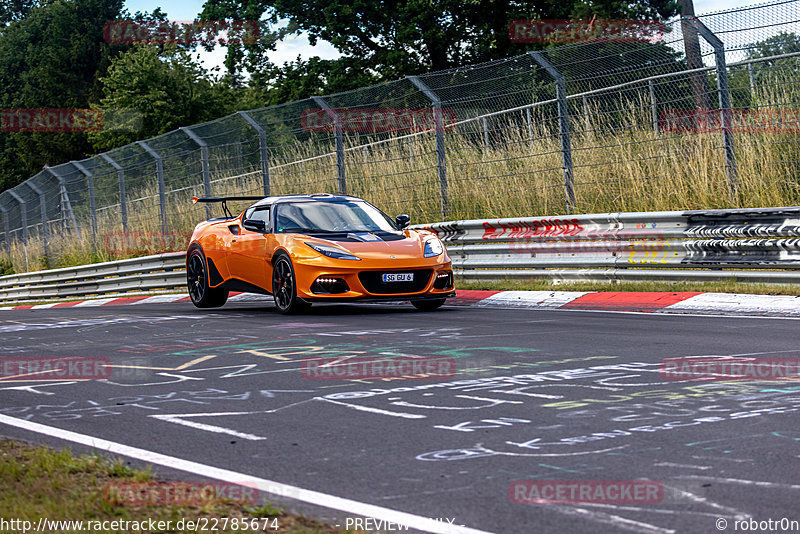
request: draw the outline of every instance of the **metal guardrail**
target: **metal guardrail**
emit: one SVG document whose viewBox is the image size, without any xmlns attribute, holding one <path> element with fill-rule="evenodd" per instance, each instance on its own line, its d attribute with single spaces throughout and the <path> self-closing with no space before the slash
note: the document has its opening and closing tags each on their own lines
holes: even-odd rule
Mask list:
<svg viewBox="0 0 800 534">
<path fill-rule="evenodd" d="M 733 279 L 752 282 L 800 283 L 800 207 L 779 208 L 594 214 L 573 216 L 454 221 L 411 227 L 435 231 L 447 246 L 456 274 L 466 279 L 542 278 L 558 281 L 608 281 L 623 280 L 704 281 Z M 0 277 L 0 303 L 20 303 L 75 297 L 120 295 L 131 292 L 185 291 L 185 252 L 183 251 L 76 267 L 34 272 Z"/>
<path fill-rule="evenodd" d="M 653 280 L 686 280 L 701 281 L 734 279 L 753 282 L 800 283 L 800 207 L 779 208 L 595 214 L 555 217 L 455 221 L 416 227 L 434 230 L 447 246 L 456 274 L 468 279 L 535 278 L 570 281 Z"/>
<path fill-rule="evenodd" d="M 163 254 L 74 267 L 25 273 L 0 277 L 0 303 L 23 303 L 75 297 L 120 295 L 129 292 L 140 292 L 155 293 L 169 291 L 186 290 L 185 252 L 173 252 Z"/>
</svg>

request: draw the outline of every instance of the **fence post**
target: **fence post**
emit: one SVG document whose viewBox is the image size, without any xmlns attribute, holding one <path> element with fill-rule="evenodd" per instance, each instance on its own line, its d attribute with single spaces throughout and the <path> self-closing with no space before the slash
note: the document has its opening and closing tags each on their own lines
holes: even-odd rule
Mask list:
<svg viewBox="0 0 800 534">
<path fill-rule="evenodd" d="M 63 219 L 63 212 L 67 211 L 72 222 L 73 228 L 76 236 L 80 236 L 79 228 L 77 222 L 66 187 L 66 183 L 64 177 L 57 173 L 54 168 L 45 165 L 44 169 L 54 177 L 55 177 L 59 184 L 61 196 L 61 201 L 62 221 Z"/>
<path fill-rule="evenodd" d="M 446 221 L 449 215 L 448 183 L 446 173 L 446 159 L 444 129 L 441 101 L 436 93 L 433 91 L 416 76 L 407 76 L 407 79 L 425 95 L 433 104 L 437 158 L 437 166 L 439 179 L 440 191 L 441 212 L 442 220 Z"/>
<path fill-rule="evenodd" d="M 648 81 L 649 92 L 651 103 L 652 122 L 654 131 L 658 136 L 660 133 L 658 115 L 657 102 L 656 98 L 654 85 L 654 81 L 652 79 Z"/>
<path fill-rule="evenodd" d="M 753 63 L 748 61 L 747 65 L 749 80 L 750 91 L 751 95 L 751 100 L 755 94 L 755 83 L 754 76 Z"/>
<path fill-rule="evenodd" d="M 316 96 L 310 97 L 333 119 L 334 123 L 335 142 L 336 160 L 338 180 L 338 190 L 339 194 L 346 195 L 346 183 L 345 164 L 344 151 L 343 134 L 341 120 L 338 114 L 326 103 L 322 97 Z"/>
<path fill-rule="evenodd" d="M 259 139 L 260 164 L 261 168 L 263 192 L 264 196 L 270 196 L 270 182 L 269 159 L 269 155 L 266 137 L 266 132 L 262 126 L 245 111 L 238 111 L 237 114 L 249 125 L 257 132 Z"/>
<path fill-rule="evenodd" d="M 97 219 L 95 199 L 95 194 L 93 176 L 91 172 L 86 169 L 80 162 L 74 161 L 69 162 L 82 173 L 86 177 L 89 195 L 89 204 L 91 221 L 93 245 L 95 244 L 97 239 Z"/>
<path fill-rule="evenodd" d="M 699 42 L 697 28 L 691 24 L 691 19 L 695 17 L 693 2 L 692 0 L 678 0 L 681 7 L 681 30 L 683 39 L 685 56 L 688 70 L 698 69 L 703 67 L 702 53 Z M 693 96 L 695 108 L 704 110 L 710 108 L 709 91 L 708 82 L 704 72 L 694 72 L 689 75 L 689 80 Z"/>
<path fill-rule="evenodd" d="M 40 214 L 42 222 L 42 233 L 45 257 L 49 265 L 50 256 L 49 241 L 49 233 L 47 225 L 47 213 L 45 195 L 43 191 L 33 184 L 31 180 L 28 180 L 22 183 L 26 185 L 39 197 L 40 210 Z"/>
<path fill-rule="evenodd" d="M 556 93 L 558 105 L 559 123 L 559 130 L 561 142 L 562 161 L 567 208 L 568 214 L 575 204 L 574 184 L 569 119 L 567 101 L 566 85 L 564 77 L 546 57 L 540 51 L 530 51 L 528 52 L 539 65 L 546 70 L 554 80 L 556 84 Z"/>
<path fill-rule="evenodd" d="M 163 158 L 144 141 L 137 141 L 136 143 L 144 150 L 156 160 L 156 168 L 159 192 L 160 211 L 162 230 L 162 235 L 166 236 L 168 232 L 166 210 L 165 189 L 163 163 Z"/>
<path fill-rule="evenodd" d="M 27 220 L 27 213 L 26 202 L 18 195 L 13 191 L 9 189 L 7 192 L 18 202 L 21 215 L 22 237 L 25 259 L 25 267 L 27 272 L 29 269 L 27 246 L 28 233 Z"/>
<path fill-rule="evenodd" d="M 718 96 L 723 136 L 723 142 L 725 154 L 725 164 L 728 183 L 731 193 L 735 195 L 738 186 L 737 173 L 737 168 L 732 131 L 731 105 L 724 45 L 720 39 L 713 33 L 697 18 L 691 18 L 690 22 L 698 31 L 701 35 L 714 49 L 718 87 Z"/>
<path fill-rule="evenodd" d="M 209 154 L 207 143 L 193 131 L 186 127 L 178 128 L 200 147 L 201 164 L 204 192 L 205 197 L 211 197 L 210 173 Z M 212 217 L 211 204 L 206 203 L 205 207 L 206 211 L 206 216 L 209 220 Z"/>
<path fill-rule="evenodd" d="M 6 251 L 10 254 L 11 251 L 10 246 L 9 222 L 8 219 L 8 211 L 6 207 L 0 206 L 0 211 L 3 215 L 4 227 L 4 243 Z"/>
<path fill-rule="evenodd" d="M 484 149 L 488 151 L 490 144 L 489 139 L 488 126 L 488 122 L 486 117 L 483 117 L 482 120 L 483 135 L 484 145 Z"/>
<path fill-rule="evenodd" d="M 99 155 L 114 168 L 117 172 L 119 187 L 119 191 L 121 210 L 121 215 L 123 232 L 127 232 L 127 224 L 128 220 L 127 207 L 125 182 L 124 169 L 107 154 L 104 153 Z"/>
</svg>

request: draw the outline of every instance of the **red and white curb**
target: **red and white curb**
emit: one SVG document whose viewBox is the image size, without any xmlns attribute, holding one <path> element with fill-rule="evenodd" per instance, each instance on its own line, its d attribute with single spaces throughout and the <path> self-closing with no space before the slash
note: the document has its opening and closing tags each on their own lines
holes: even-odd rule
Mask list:
<svg viewBox="0 0 800 534">
<path fill-rule="evenodd" d="M 457 300 L 470 299 L 473 306 L 486 307 L 513 307 L 543 309 L 561 309 L 699 314 L 786 316 L 800 316 L 800 296 L 686 292 L 594 292 L 544 291 L 459 291 Z"/>
<path fill-rule="evenodd" d="M 584 292 L 562 291 L 495 291 L 459 290 L 456 298 L 448 299 L 448 304 L 481 307 L 508 307 L 532 309 L 555 309 L 702 314 L 784 316 L 800 316 L 800 296 L 784 296 L 718 293 L 680 292 Z M 1 310 L 48 309 L 53 308 L 109 306 L 185 302 L 190 300 L 186 293 L 97 299 L 6 307 L 0 307 Z M 228 302 L 263 302 L 271 305 L 271 297 L 245 293 L 232 293 Z"/>
</svg>

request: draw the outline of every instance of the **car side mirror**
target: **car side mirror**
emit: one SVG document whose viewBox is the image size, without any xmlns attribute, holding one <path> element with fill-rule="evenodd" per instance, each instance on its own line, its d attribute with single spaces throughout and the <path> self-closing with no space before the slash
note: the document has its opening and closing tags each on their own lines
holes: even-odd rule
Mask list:
<svg viewBox="0 0 800 534">
<path fill-rule="evenodd" d="M 396 215 L 395 221 L 399 228 L 402 229 L 407 228 L 410 224 L 410 220 L 411 222 L 410 216 L 406 214 L 401 214 L 397 216 Z"/>
<path fill-rule="evenodd" d="M 266 225 L 265 221 L 256 219 L 248 219 L 243 222 L 243 227 L 248 230 L 261 233 L 266 233 Z"/>
</svg>

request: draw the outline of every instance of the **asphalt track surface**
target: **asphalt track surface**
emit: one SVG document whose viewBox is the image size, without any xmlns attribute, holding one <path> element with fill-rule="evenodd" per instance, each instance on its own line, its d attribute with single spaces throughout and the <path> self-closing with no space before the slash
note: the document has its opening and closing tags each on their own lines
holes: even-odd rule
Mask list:
<svg viewBox="0 0 800 534">
<path fill-rule="evenodd" d="M 292 494 L 264 495 L 265 499 L 338 524 L 355 513 L 336 509 L 336 497 L 488 532 L 734 532 L 735 520 L 800 520 L 798 508 L 800 448 L 800 386 L 795 382 L 686 382 L 664 380 L 659 372 L 663 358 L 707 355 L 800 358 L 800 321 L 789 319 L 446 307 L 434 313 L 417 312 L 409 305 L 316 306 L 306 315 L 282 317 L 267 302 L 232 304 L 217 310 L 197 310 L 189 303 L 111 307 L 8 311 L 1 317 L 0 330 L 3 358 L 86 357 L 106 359 L 114 366 L 107 380 L 36 380 L 4 376 L 0 382 L 0 435 L 84 451 L 89 448 L 62 439 L 67 431 L 171 457 L 324 494 L 315 504 L 292 499 Z M 657 502 L 593 502 L 515 503 L 509 490 L 515 481 L 627 481 L 654 480 L 664 489 Z M 340 363 L 365 358 L 399 362 L 406 358 L 453 363 L 454 375 L 397 380 L 324 378 L 313 374 L 315 358 L 334 358 Z M 199 480 L 181 464 L 156 465 L 156 473 L 177 480 Z M 719 517 L 728 522 L 720 531 Z"/>
</svg>

